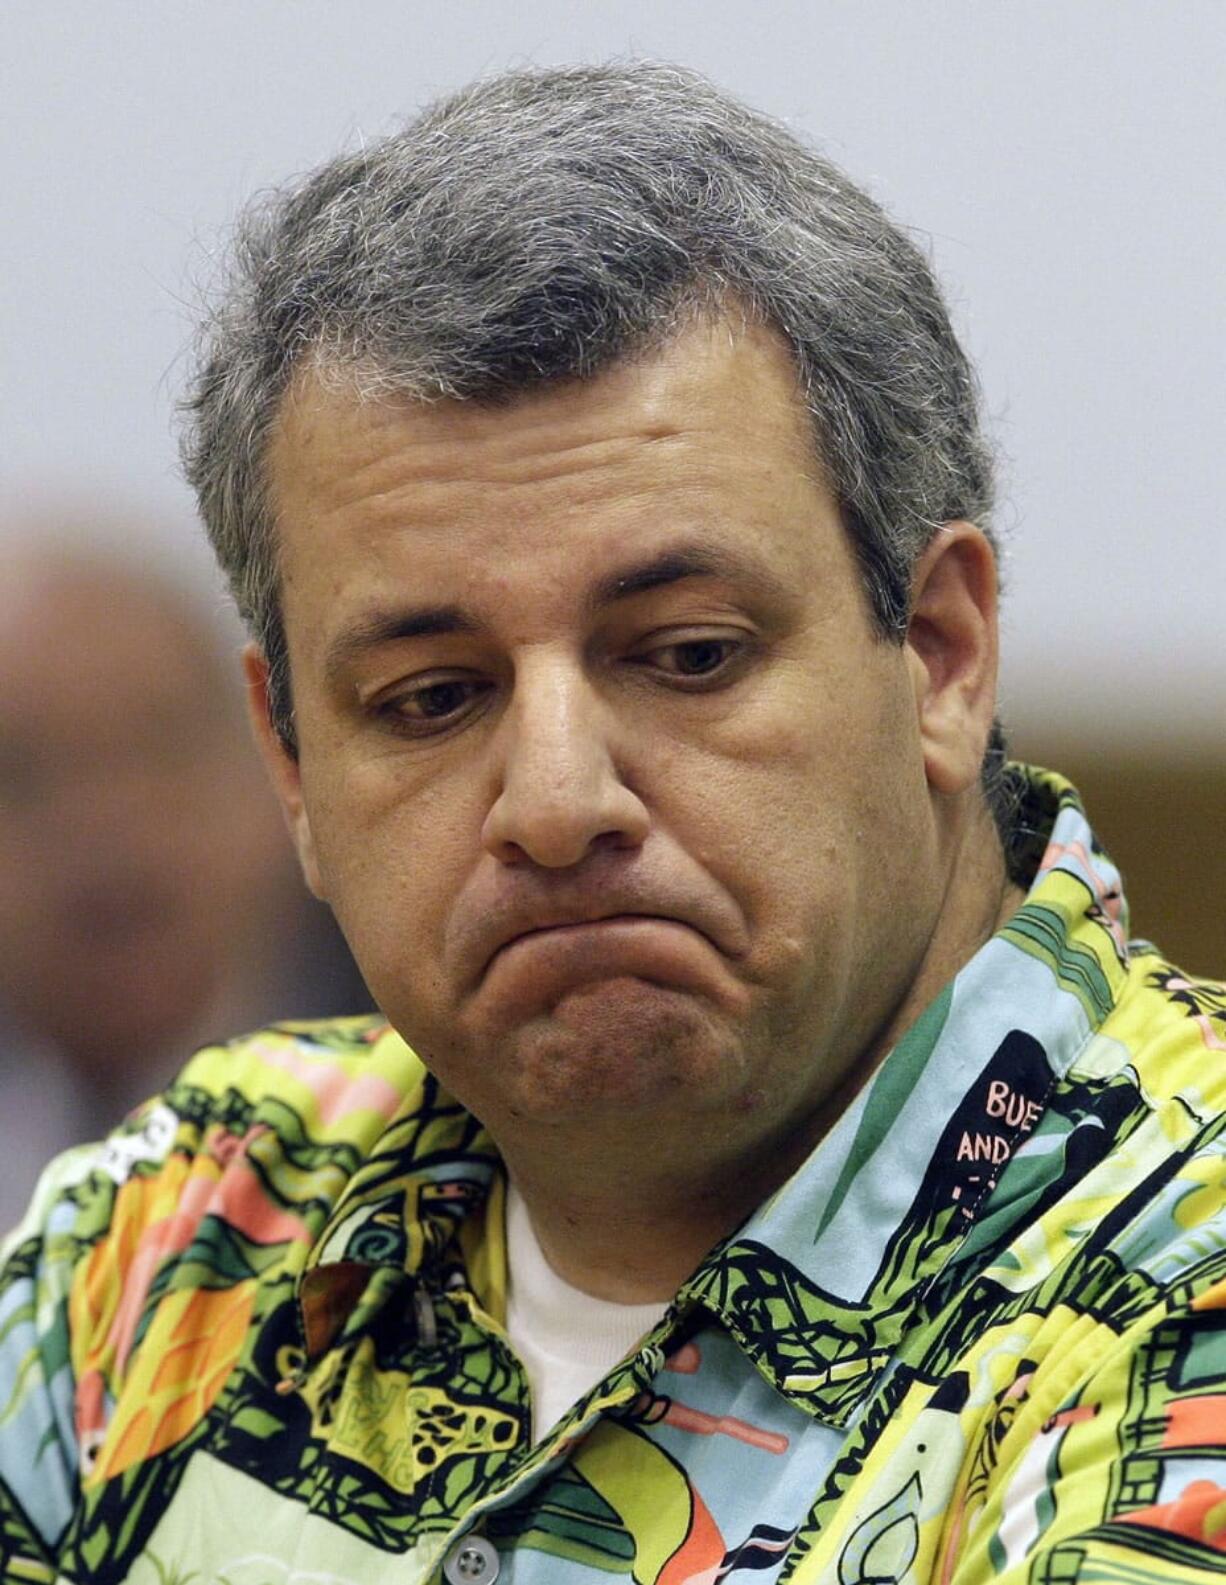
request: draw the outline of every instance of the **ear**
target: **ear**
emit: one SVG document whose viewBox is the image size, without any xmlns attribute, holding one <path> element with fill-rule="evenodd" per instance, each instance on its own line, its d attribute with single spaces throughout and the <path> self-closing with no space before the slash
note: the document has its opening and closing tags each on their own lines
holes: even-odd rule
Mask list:
<svg viewBox="0 0 1226 1585">
<path fill-rule="evenodd" d="M 276 732 L 269 709 L 268 664 L 261 650 L 255 644 L 248 644 L 241 654 L 246 687 L 247 711 L 257 746 L 278 797 L 308 887 L 318 897 L 323 898 L 319 870 L 309 821 L 304 802 L 298 761 Z"/>
<path fill-rule="evenodd" d="M 944 525 L 921 556 L 914 572 L 907 644 L 928 784 L 936 793 L 959 794 L 977 784 L 995 710 L 998 651 L 997 608 L 998 585 L 995 555 L 984 533 L 973 523 L 958 520 Z"/>
</svg>

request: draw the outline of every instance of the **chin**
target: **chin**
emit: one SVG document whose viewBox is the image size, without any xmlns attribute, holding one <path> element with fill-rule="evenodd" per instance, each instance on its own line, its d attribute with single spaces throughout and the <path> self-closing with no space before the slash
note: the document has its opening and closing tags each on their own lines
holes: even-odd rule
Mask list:
<svg viewBox="0 0 1226 1585">
<path fill-rule="evenodd" d="M 613 1116 L 652 1115 L 662 1111 L 692 1112 L 734 1102 L 745 1085 L 745 1062 L 742 1041 L 707 1006 L 689 994 L 639 981 L 617 981 L 582 988 L 519 1030 L 498 1040 L 499 1108 L 542 1122 L 592 1121 Z"/>
</svg>

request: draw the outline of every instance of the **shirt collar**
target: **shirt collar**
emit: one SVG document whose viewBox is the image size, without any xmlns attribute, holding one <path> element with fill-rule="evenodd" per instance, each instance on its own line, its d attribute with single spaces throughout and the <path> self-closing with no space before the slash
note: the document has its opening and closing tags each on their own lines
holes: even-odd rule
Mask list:
<svg viewBox="0 0 1226 1585">
<path fill-rule="evenodd" d="M 719 1317 L 763 1374 L 790 1399 L 833 1424 L 846 1424 L 899 1344 L 927 1289 L 968 1235 L 1004 1164 L 1041 1116 L 1049 1091 L 1113 1006 L 1125 973 L 1126 911 L 1117 871 L 1097 844 L 1072 785 L 1052 773 L 1014 766 L 1013 870 L 1034 874 L 1024 906 L 975 955 L 906 1033 L 853 1103 L 796 1173 L 681 1287 L 674 1313 L 703 1308 Z M 298 1281 L 307 1360 L 362 1333 L 386 1305 L 416 1286 L 439 1288 L 465 1275 L 459 1244 L 500 1173 L 496 1150 L 482 1127 L 426 1074 L 345 1188 Z"/>
</svg>

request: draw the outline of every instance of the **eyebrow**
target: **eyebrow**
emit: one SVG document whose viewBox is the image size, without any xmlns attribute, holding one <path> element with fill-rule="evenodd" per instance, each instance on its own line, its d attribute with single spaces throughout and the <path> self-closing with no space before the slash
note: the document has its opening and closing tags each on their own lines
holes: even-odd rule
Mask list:
<svg viewBox="0 0 1226 1585">
<path fill-rule="evenodd" d="M 612 573 L 598 582 L 588 597 L 588 608 L 594 610 L 621 600 L 693 577 L 711 577 L 744 584 L 764 594 L 777 595 L 787 592 L 783 583 L 751 559 L 727 548 L 695 542 L 674 547 L 642 562 Z"/>
<path fill-rule="evenodd" d="M 696 542 L 673 547 L 643 561 L 615 571 L 598 580 L 583 602 L 589 613 L 653 590 L 696 577 L 720 578 L 747 586 L 759 593 L 778 598 L 790 593 L 786 585 L 751 559 L 729 549 Z M 483 625 L 456 604 L 377 610 L 356 622 L 328 646 L 324 664 L 326 679 L 333 681 L 362 656 L 385 645 L 425 636 L 478 633 Z"/>
<path fill-rule="evenodd" d="M 334 680 L 363 655 L 388 644 L 420 637 L 456 633 L 476 633 L 479 625 L 457 605 L 442 605 L 391 611 L 378 611 L 356 621 L 330 644 L 326 653 L 324 667 L 326 678 Z"/>
</svg>

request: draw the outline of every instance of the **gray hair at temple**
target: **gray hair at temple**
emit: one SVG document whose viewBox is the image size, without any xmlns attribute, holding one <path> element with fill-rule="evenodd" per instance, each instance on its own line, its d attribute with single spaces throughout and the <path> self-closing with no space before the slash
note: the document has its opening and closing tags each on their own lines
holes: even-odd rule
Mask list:
<svg viewBox="0 0 1226 1585">
<path fill-rule="evenodd" d="M 791 346 L 820 461 L 838 500 L 880 635 L 900 643 L 906 631 L 914 562 L 943 522 L 968 517 L 987 531 L 992 497 L 992 460 L 980 428 L 977 386 L 924 255 L 845 175 L 783 127 L 686 70 L 652 61 L 503 74 L 440 100 L 395 134 L 337 159 L 252 208 L 241 223 L 233 274 L 206 329 L 185 410 L 184 459 L 211 539 L 241 611 L 269 662 L 271 718 L 287 748 L 295 749 L 291 683 L 279 601 L 276 528 L 263 474 L 264 450 L 285 389 L 300 367 L 355 379 L 361 396 L 497 401 L 552 380 L 584 376 L 662 343 L 689 317 L 729 311 L 776 326 Z M 985 785 L 994 803 L 1004 740 L 996 727 L 985 764 Z"/>
</svg>

